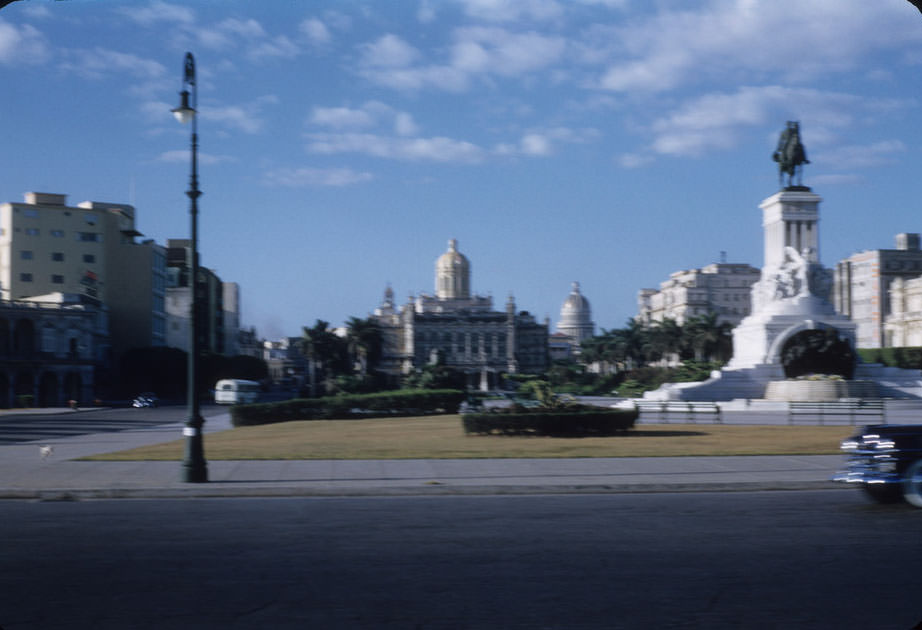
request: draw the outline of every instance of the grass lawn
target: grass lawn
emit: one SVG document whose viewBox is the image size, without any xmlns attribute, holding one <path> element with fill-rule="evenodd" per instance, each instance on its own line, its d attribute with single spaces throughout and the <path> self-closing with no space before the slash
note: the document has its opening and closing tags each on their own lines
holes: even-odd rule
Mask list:
<svg viewBox="0 0 922 630">
<path fill-rule="evenodd" d="M 205 453 L 208 460 L 381 459 L 512 458 L 609 457 L 838 454 L 840 441 L 854 432 L 852 427 L 704 425 L 642 425 L 619 436 L 578 438 L 465 436 L 458 414 L 424 417 L 330 421 L 298 421 L 234 429 L 205 435 Z M 182 460 L 183 440 L 173 442 L 84 458 L 97 461 L 162 460 Z"/>
</svg>

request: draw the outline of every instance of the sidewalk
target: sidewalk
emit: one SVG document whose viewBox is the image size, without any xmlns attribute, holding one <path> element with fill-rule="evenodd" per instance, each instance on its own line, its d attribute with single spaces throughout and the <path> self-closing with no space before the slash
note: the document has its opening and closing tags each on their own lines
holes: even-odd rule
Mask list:
<svg viewBox="0 0 922 630">
<path fill-rule="evenodd" d="M 827 481 L 843 461 L 841 456 L 734 456 L 730 457 L 443 460 L 372 460 L 208 461 L 209 483 L 195 484 L 180 482 L 181 462 L 83 462 L 75 458 L 180 439 L 182 426 L 181 422 L 136 430 L 84 435 L 52 442 L 53 452 L 43 458 L 39 441 L 0 447 L 0 498 L 15 499 L 64 500 L 119 498 L 371 496 L 662 492 L 821 489 L 846 487 Z M 207 418 L 205 433 L 231 429 L 229 413 Z"/>
</svg>

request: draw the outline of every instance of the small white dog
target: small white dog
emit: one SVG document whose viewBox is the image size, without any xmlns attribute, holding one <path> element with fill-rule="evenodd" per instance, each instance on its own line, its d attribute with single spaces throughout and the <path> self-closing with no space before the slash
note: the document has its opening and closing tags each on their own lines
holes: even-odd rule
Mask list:
<svg viewBox="0 0 922 630">
<path fill-rule="evenodd" d="M 49 445 L 43 445 L 39 447 L 41 457 L 43 460 L 47 458 L 53 454 L 54 450 L 53 446 Z"/>
</svg>

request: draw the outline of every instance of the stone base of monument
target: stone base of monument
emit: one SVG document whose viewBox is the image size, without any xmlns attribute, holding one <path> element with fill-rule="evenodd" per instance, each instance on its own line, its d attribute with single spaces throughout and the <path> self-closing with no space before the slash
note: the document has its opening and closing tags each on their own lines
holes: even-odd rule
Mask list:
<svg viewBox="0 0 922 630">
<path fill-rule="evenodd" d="M 783 371 L 779 365 L 761 365 L 743 369 L 726 369 L 712 372 L 710 378 L 703 382 L 666 383 L 656 390 L 644 392 L 644 400 L 671 401 L 727 401 L 737 399 L 763 399 L 767 382 L 784 379 Z"/>
<path fill-rule="evenodd" d="M 824 379 L 822 380 L 786 380 L 769 382 L 766 387 L 764 398 L 771 401 L 824 402 L 831 402 L 840 400 L 844 398 L 880 398 L 879 389 L 876 382 L 859 380 L 838 380 Z"/>
<path fill-rule="evenodd" d="M 749 368 L 716 370 L 707 381 L 684 383 L 666 383 L 656 390 L 645 392 L 643 398 L 647 400 L 662 401 L 728 401 L 737 399 L 787 401 L 819 401 L 819 398 L 807 398 L 808 390 L 812 390 L 814 396 L 825 396 L 824 400 L 836 400 L 840 398 L 892 398 L 897 399 L 922 398 L 922 375 L 921 371 L 860 363 L 856 368 L 853 380 L 799 381 L 785 379 L 781 366 L 765 364 Z M 769 388 L 777 388 L 788 393 L 769 393 Z"/>
</svg>

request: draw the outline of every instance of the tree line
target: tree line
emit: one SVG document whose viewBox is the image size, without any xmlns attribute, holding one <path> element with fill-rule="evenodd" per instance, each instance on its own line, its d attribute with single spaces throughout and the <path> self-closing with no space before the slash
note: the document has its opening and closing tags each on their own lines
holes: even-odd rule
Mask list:
<svg viewBox="0 0 922 630">
<path fill-rule="evenodd" d="M 629 319 L 625 328 L 604 330 L 600 334 L 581 343 L 582 362 L 598 364 L 604 373 L 614 373 L 651 365 L 674 365 L 691 359 L 698 362 L 725 363 L 732 355 L 732 324 L 719 321 L 719 316 L 714 311 L 687 319 L 682 325 L 672 318 L 645 325 L 637 319 Z"/>
</svg>

